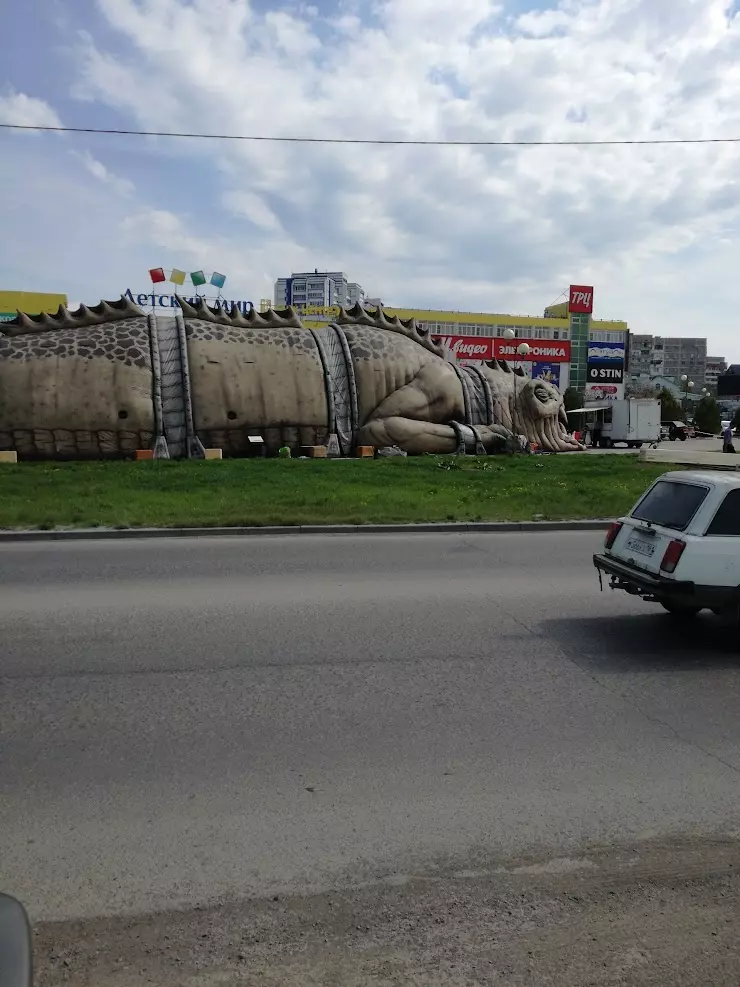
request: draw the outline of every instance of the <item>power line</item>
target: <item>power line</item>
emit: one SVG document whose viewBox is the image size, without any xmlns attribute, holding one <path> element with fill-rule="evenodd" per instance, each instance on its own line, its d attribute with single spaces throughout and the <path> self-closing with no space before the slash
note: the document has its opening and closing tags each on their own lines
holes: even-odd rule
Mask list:
<svg viewBox="0 0 740 987">
<path fill-rule="evenodd" d="M 447 140 L 347 138 L 248 135 L 189 132 L 174 132 L 86 127 L 77 127 L 0 123 L 1 129 L 69 133 L 80 133 L 123 136 L 208 139 L 212 140 L 328 144 L 410 146 L 539 147 L 662 145 L 698 145 L 740 143 L 740 137 L 616 139 L 610 140 Z"/>
</svg>

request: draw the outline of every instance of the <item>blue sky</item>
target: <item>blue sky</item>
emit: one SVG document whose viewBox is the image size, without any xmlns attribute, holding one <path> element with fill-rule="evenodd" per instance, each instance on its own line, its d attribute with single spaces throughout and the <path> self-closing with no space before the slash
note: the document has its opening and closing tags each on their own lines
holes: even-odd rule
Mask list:
<svg viewBox="0 0 740 987">
<path fill-rule="evenodd" d="M 87 303 L 145 288 L 150 266 L 217 269 L 227 274 L 227 296 L 255 300 L 271 295 L 274 278 L 307 267 L 339 268 L 389 304 L 537 314 L 572 282 L 594 284 L 597 316 L 626 318 L 635 332 L 709 336 L 711 349 L 740 361 L 734 321 L 740 308 L 740 280 L 736 276 L 740 202 L 737 185 L 739 146 L 511 149 L 387 147 L 184 141 L 3 131 L 0 135 L 1 288 L 62 291 Z M 308 0 L 292 3 L 249 0 L 26 0 L 6 14 L 0 85 L 0 121 L 269 135 L 441 139 L 611 139 L 740 136 L 740 22 L 729 0 L 455 0 Z"/>
</svg>

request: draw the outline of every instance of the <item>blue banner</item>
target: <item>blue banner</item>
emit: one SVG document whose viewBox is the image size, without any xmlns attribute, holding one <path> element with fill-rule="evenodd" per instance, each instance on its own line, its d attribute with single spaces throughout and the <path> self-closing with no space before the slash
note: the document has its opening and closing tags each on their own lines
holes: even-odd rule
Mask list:
<svg viewBox="0 0 740 987">
<path fill-rule="evenodd" d="M 604 342 L 590 341 L 588 345 L 588 363 L 624 362 L 625 356 L 625 347 L 623 342 Z"/>
<path fill-rule="evenodd" d="M 532 363 L 532 368 L 531 375 L 533 379 L 540 379 L 551 383 L 558 387 L 560 380 L 560 370 L 561 364 L 557 363 L 541 362 Z"/>
</svg>

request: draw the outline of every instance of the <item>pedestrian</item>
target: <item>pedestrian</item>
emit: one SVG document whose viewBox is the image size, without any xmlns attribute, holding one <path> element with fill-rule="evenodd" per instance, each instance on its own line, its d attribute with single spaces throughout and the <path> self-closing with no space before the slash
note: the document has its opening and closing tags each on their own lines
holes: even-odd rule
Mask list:
<svg viewBox="0 0 740 987">
<path fill-rule="evenodd" d="M 733 436 L 731 424 L 728 423 L 723 432 L 723 452 L 728 453 L 735 453 L 734 445 L 732 440 Z"/>
<path fill-rule="evenodd" d="M 602 422 L 597 419 L 593 426 L 592 433 L 592 449 L 600 446 L 601 442 L 602 426 Z"/>
</svg>

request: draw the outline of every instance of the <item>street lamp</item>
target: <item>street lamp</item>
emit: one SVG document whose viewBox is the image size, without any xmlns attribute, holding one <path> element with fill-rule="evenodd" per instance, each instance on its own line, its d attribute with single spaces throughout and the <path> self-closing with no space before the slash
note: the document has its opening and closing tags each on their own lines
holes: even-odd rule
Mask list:
<svg viewBox="0 0 740 987">
<path fill-rule="evenodd" d="M 506 328 L 503 332 L 503 337 L 508 340 L 515 338 L 515 330 L 510 328 Z"/>
<path fill-rule="evenodd" d="M 688 395 L 690 390 L 695 386 L 693 381 L 689 380 L 688 375 L 684 374 L 679 378 L 684 386 L 683 409 L 684 417 L 686 417 L 688 413 Z"/>
</svg>

